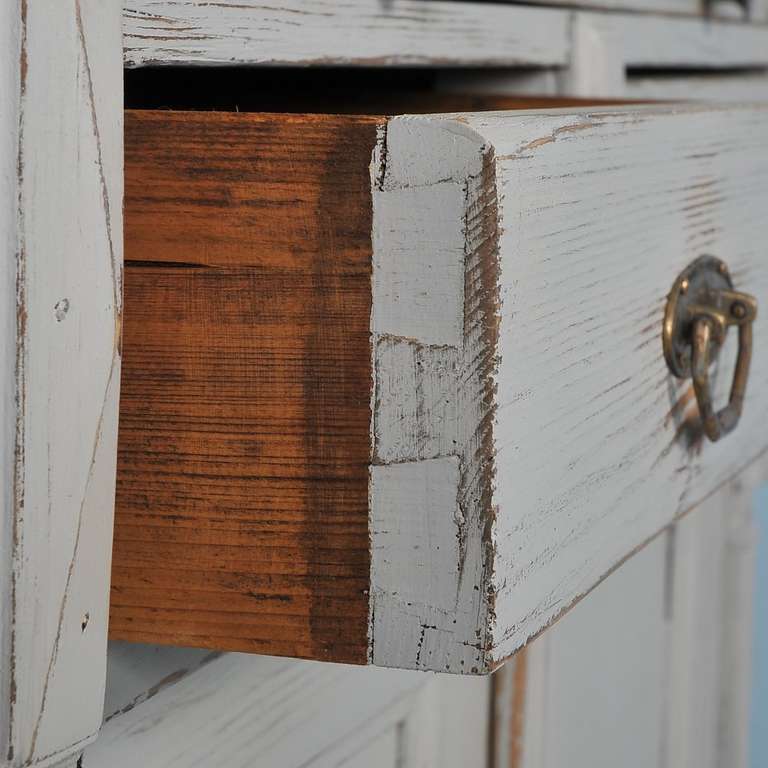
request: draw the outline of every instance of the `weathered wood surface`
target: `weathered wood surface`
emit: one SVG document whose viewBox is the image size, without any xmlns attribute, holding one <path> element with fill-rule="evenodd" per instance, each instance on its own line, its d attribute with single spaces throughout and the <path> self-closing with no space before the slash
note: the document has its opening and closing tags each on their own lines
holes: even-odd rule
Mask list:
<svg viewBox="0 0 768 768">
<path fill-rule="evenodd" d="M 368 501 L 371 359 L 369 335 L 371 262 L 369 165 L 378 127 L 372 118 L 299 117 L 209 113 L 128 112 L 126 124 L 126 296 L 124 362 L 110 632 L 112 637 L 363 663 L 367 657 L 369 548 Z"/>
<path fill-rule="evenodd" d="M 762 202 L 768 193 L 768 110 L 757 108 L 640 107 L 622 111 L 498 114 L 393 119 L 389 121 L 374 200 L 374 280 L 373 321 L 375 356 L 374 464 L 371 475 L 372 597 L 371 655 L 375 664 L 468 671 L 488 669 L 525 644 L 641 545 L 764 450 L 768 364 L 756 354 L 745 416 L 736 436 L 715 445 L 703 443 L 688 384 L 672 379 L 661 356 L 659 334 L 666 293 L 682 267 L 704 252 L 728 259 L 738 283 L 768 302 L 768 275 L 762 251 Z M 721 365 L 720 386 L 725 391 L 732 362 Z M 756 326 L 757 339 L 768 332 L 764 316 Z"/>
<path fill-rule="evenodd" d="M 768 120 L 764 108 L 635 107 L 411 117 L 385 119 L 301 116 L 141 113 L 129 115 L 125 373 L 111 628 L 114 637 L 468 673 L 487 672 L 551 622 L 623 560 L 765 449 L 766 365 L 756 354 L 744 420 L 736 435 L 715 446 L 703 443 L 688 384 L 671 379 L 663 359 L 659 335 L 666 292 L 681 269 L 701 253 L 715 253 L 731 263 L 738 284 L 768 302 L 768 273 L 761 259 L 760 210 L 768 191 Z M 733 361 L 725 361 L 716 380 L 724 392 Z"/>
<path fill-rule="evenodd" d="M 381 118 L 150 112 L 126 113 L 126 249 L 124 361 L 110 629 L 113 638 L 364 663 L 368 660 L 369 561 L 368 470 L 370 462 L 372 222 L 370 164 Z M 540 105 L 560 102 L 435 95 L 419 103 L 422 108 Z"/>
<path fill-rule="evenodd" d="M 684 67 L 710 69 L 741 67 L 764 67 L 768 62 L 768 28 L 764 25 L 704 19 L 677 18 L 635 14 L 608 14 L 587 11 L 577 13 L 577 17 L 589 22 L 595 34 L 606 38 L 627 67 L 655 69 Z"/>
<path fill-rule="evenodd" d="M 414 64 L 526 66 L 554 66 L 566 63 L 568 13 L 558 9 L 533 9 L 519 6 L 412 0 L 383 3 L 378 0 L 354 0 L 340 3 L 335 0 L 284 0 L 268 6 L 258 0 L 223 0 L 214 4 L 197 0 L 124 0 L 125 60 L 130 67 L 157 64 L 234 64 L 239 63 L 300 64 L 410 65 Z"/>
<path fill-rule="evenodd" d="M 667 700 L 672 617 L 667 613 L 671 575 L 670 540 L 663 535 L 626 563 L 572 611 L 526 649 L 527 673 L 520 755 L 512 768 L 584 768 L 619 765 L 629 768 L 662 768 L 679 764 L 665 761 L 665 741 L 670 729 L 670 709 Z"/>
<path fill-rule="evenodd" d="M 197 665 L 187 649 L 162 649 L 136 644 L 111 644 L 109 653 L 110 673 L 107 695 L 108 702 L 128 702 L 106 722 L 100 739 L 85 752 L 84 765 L 88 768 L 135 766 L 137 762 L 146 768 L 229 768 L 248 767 L 312 768 L 428 766 L 438 764 L 447 768 L 486 767 L 490 680 L 428 675 L 235 654 L 210 655 Z M 136 683 L 122 672 L 134 669 L 144 681 L 144 689 L 138 696 Z"/>
<path fill-rule="evenodd" d="M 193 0 L 124 0 L 125 60 L 128 66 L 176 64 L 345 64 L 362 65 L 415 64 L 514 67 L 569 67 L 574 56 L 576 20 L 587 19 L 597 35 L 606 37 L 617 56 L 615 65 L 635 67 L 702 67 L 765 66 L 768 55 L 768 29 L 763 25 L 678 16 L 530 7 L 513 4 L 399 0 L 385 5 L 375 0 L 341 3 L 330 0 L 283 0 L 276 6 L 267 7 L 256 0 L 228 0 L 214 4 Z M 701 5 L 695 0 L 656 0 L 662 5 Z"/>
<path fill-rule="evenodd" d="M 0 13 L 0 235 L 2 239 L 0 391 L 2 498 L 0 509 L 0 764 L 6 766 L 42 766 L 69 760 L 98 732 L 102 714 L 118 405 L 122 250 L 122 72 L 119 5 L 91 0 L 46 2 L 3 2 Z"/>
</svg>

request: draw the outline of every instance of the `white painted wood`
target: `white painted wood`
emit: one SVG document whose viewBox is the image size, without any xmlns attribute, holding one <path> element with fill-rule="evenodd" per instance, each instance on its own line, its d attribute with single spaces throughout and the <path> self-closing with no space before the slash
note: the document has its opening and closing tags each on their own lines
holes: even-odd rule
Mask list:
<svg viewBox="0 0 768 768">
<path fill-rule="evenodd" d="M 242 654 L 225 654 L 189 673 L 105 724 L 99 739 L 86 751 L 85 762 L 88 768 L 131 768 L 138 764 L 146 768 L 178 768 L 204 765 L 208 768 L 275 768 L 295 768 L 306 765 L 323 765 L 321 759 L 327 751 L 340 760 L 353 756 L 378 735 L 404 718 L 408 712 L 397 705 L 428 682 L 432 677 L 412 673 L 351 667 L 315 662 L 303 662 Z"/>
<path fill-rule="evenodd" d="M 721 492 L 707 500 L 694 512 L 681 520 L 674 528 L 675 553 L 672 583 L 672 608 L 673 618 L 667 664 L 667 678 L 669 682 L 667 732 L 663 765 L 684 768 L 719 768 L 717 748 L 719 734 L 721 669 L 724 572 L 724 529 L 726 521 L 723 506 L 732 502 L 729 484 Z"/>
<path fill-rule="evenodd" d="M 734 74 L 721 73 L 714 75 L 703 76 L 655 77 L 651 76 L 627 78 L 624 93 L 625 97 L 631 100 L 706 101 L 733 102 L 768 101 L 768 74 L 762 73 L 746 74 L 742 73 Z"/>
<path fill-rule="evenodd" d="M 411 64 L 526 66 L 555 66 L 567 60 L 567 36 L 568 12 L 556 9 L 536 9 L 507 5 L 480 5 L 448 1 L 396 0 L 383 3 L 378 0 L 285 0 L 267 5 L 259 0 L 222 0 L 213 4 L 202 0 L 124 0 L 125 60 L 130 67 L 154 64 L 356 64 L 360 65 Z"/>
<path fill-rule="evenodd" d="M 436 765 L 442 768 L 465 768 L 469 766 L 485 766 L 488 761 L 491 677 L 471 678 L 439 674 L 432 686 L 435 693 L 435 709 L 439 713 L 437 733 L 437 759 L 426 763 L 426 768 Z"/>
<path fill-rule="evenodd" d="M 722 500 L 721 509 L 726 518 L 725 537 L 723 598 L 720 628 L 721 646 L 717 760 L 715 765 L 745 768 L 749 765 L 750 723 L 750 709 L 752 686 L 752 650 L 756 552 L 758 536 L 754 519 L 754 490 L 767 481 L 764 467 L 755 465 L 730 484 Z"/>
<path fill-rule="evenodd" d="M 521 768 L 585 768 L 617 766 L 624 768 L 659 768 L 664 731 L 666 662 L 668 642 L 665 612 L 668 541 L 662 535 L 618 570 L 527 649 L 526 705 Z"/>
<path fill-rule="evenodd" d="M 0 229 L 3 237 L 0 412 L 3 481 L 0 546 L 0 762 L 4 766 L 44 766 L 68 759 L 97 733 L 101 720 L 104 686 L 108 594 L 117 432 L 122 246 L 122 78 L 119 4 L 94 0 L 66 0 L 44 3 L 19 0 L 3 3 L 0 13 L 0 205 Z"/>
<path fill-rule="evenodd" d="M 673 631 L 668 666 L 670 701 L 664 766 L 686 768 L 748 768 L 748 742 L 754 563 L 756 537 L 753 520 L 753 492 L 766 478 L 765 463 L 756 463 L 708 499 L 695 511 L 677 524 L 673 593 Z"/>
<path fill-rule="evenodd" d="M 570 65 L 563 72 L 562 93 L 574 96 L 604 98 L 673 100 L 677 99 L 758 100 L 762 98 L 765 73 L 761 70 L 768 66 L 768 26 L 680 17 L 577 11 L 574 15 L 571 39 L 572 51 Z M 684 72 L 691 69 L 712 70 L 713 74 L 705 77 Z M 734 68 L 753 68 L 754 73 L 730 72 Z M 681 69 L 679 78 L 669 77 L 669 70 Z M 663 77 L 653 75 L 654 70 L 663 70 Z"/>
<path fill-rule="evenodd" d="M 576 13 L 578 17 L 589 19 L 594 29 L 610 42 L 606 44 L 621 52 L 626 66 L 636 68 L 695 68 L 714 69 L 730 67 L 765 67 L 768 63 L 768 28 L 761 25 L 702 19 L 668 17 L 639 14 L 607 14 L 584 11 Z"/>
<path fill-rule="evenodd" d="M 765 466 L 757 464 L 726 485 L 623 566 L 526 650 L 527 674 L 522 768 L 591 768 L 596 765 L 636 765 L 645 768 L 747 768 L 752 575 L 754 540 L 751 522 L 751 490 L 765 474 Z"/>
<path fill-rule="evenodd" d="M 399 729 L 397 725 L 390 727 L 382 734 L 366 745 L 359 752 L 335 762 L 337 768 L 353 768 L 357 766 L 364 766 L 368 768 L 398 768 L 399 750 Z"/>
<path fill-rule="evenodd" d="M 744 417 L 737 434 L 713 445 L 698 438 L 690 384 L 671 378 L 661 353 L 660 332 L 666 293 L 681 269 L 702 253 L 717 253 L 730 263 L 738 283 L 768 304 L 768 274 L 763 257 L 762 213 L 768 193 L 768 109 L 761 107 L 652 106 L 621 110 L 497 113 L 391 119 L 374 171 L 374 292 L 372 326 L 375 347 L 374 462 L 371 472 L 371 659 L 377 665 L 465 672 L 486 672 L 549 624 L 623 560 L 766 449 L 768 362 L 755 355 Z M 733 363 L 732 338 L 716 376 L 720 399 L 726 395 Z M 754 327 L 757 339 L 768 333 L 765 312 Z"/>
<path fill-rule="evenodd" d="M 110 649 L 110 664 L 139 671 L 146 687 L 142 695 L 136 695 L 136 683 L 126 675 L 109 677 L 108 700 L 134 702 L 106 720 L 101 736 L 85 753 L 86 768 L 142 766 L 146 768 L 176 768 L 198 766 L 209 768 L 276 768 L 336 768 L 340 766 L 374 765 L 374 759 L 393 768 L 431 768 L 435 765 L 458 768 L 471 764 L 482 768 L 486 763 L 489 690 L 488 678 L 462 678 L 279 659 L 241 654 L 223 654 L 192 668 L 187 649 L 171 649 L 160 656 L 152 646 L 113 645 Z"/>
<path fill-rule="evenodd" d="M 588 20 L 606 39 L 605 45 L 622 52 L 627 67 L 702 67 L 765 66 L 768 62 L 768 27 L 680 16 L 627 13 L 607 13 L 505 4 L 409 0 L 396 0 L 385 4 L 372 0 L 339 3 L 332 0 L 281 0 L 278 5 L 266 6 L 256 0 L 226 0 L 213 4 L 199 0 L 124 0 L 125 60 L 130 67 L 157 64 L 413 64 L 524 67 L 564 67 L 571 62 L 571 44 L 568 26 L 572 18 Z M 664 5 L 690 3 L 695 0 L 656 0 Z"/>
<path fill-rule="evenodd" d="M 155 695 L 164 688 L 177 682 L 183 677 L 216 658 L 218 654 L 202 649 L 148 645 L 113 641 L 108 644 L 107 659 L 107 682 L 104 705 L 104 719 L 108 720 L 132 708 Z"/>
<path fill-rule="evenodd" d="M 702 15 L 704 8 L 704 0 L 527 0 L 529 2 L 541 5 L 571 6 L 616 11 L 626 11 L 648 13 Z"/>
<path fill-rule="evenodd" d="M 626 65 L 619 35 L 607 34 L 602 26 L 595 24 L 595 16 L 590 14 L 576 14 L 573 19 L 571 31 L 571 61 L 563 76 L 562 92 L 565 94 L 584 95 L 594 98 L 615 96 L 624 92 L 626 72 Z"/>
</svg>

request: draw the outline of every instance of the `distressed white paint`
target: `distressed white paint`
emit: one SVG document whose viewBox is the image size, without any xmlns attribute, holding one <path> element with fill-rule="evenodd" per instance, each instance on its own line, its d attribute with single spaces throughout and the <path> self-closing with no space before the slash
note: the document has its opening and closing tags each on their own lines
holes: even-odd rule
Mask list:
<svg viewBox="0 0 768 768">
<path fill-rule="evenodd" d="M 107 697 L 112 702 L 130 702 L 106 721 L 100 738 L 85 753 L 86 768 L 190 768 L 203 765 L 207 768 L 339 768 L 343 766 L 377 765 L 366 760 L 379 760 L 384 768 L 441 766 L 459 768 L 471 764 L 484 768 L 488 721 L 488 680 L 461 678 L 290 660 L 243 654 L 223 654 L 196 665 L 186 650 L 127 644 L 110 645 L 110 668 L 137 669 L 145 687 L 141 693 L 129 676 L 115 675 L 109 677 Z"/>
<path fill-rule="evenodd" d="M 648 76 L 627 78 L 623 94 L 630 100 L 707 101 L 732 102 L 768 101 L 768 72 L 758 72 L 749 74 L 741 73 L 731 74 L 725 72 L 704 76 L 681 75 L 676 77 L 663 76 L 659 77 Z"/>
<path fill-rule="evenodd" d="M 130 67 L 152 64 L 359 64 L 363 65 L 406 64 L 518 67 L 565 67 L 571 63 L 571 20 L 588 19 L 607 40 L 606 45 L 622 52 L 627 67 L 694 67 L 765 66 L 768 61 L 768 27 L 680 16 L 612 12 L 607 13 L 505 4 L 410 0 L 382 3 L 377 0 L 351 0 L 341 3 L 330 0 L 283 0 L 268 7 L 256 0 L 224 0 L 215 4 L 196 0 L 124 0 L 125 60 Z M 656 0 L 666 6 L 694 5 L 694 0 Z M 637 5 L 636 0 L 606 0 L 619 5 Z"/>
<path fill-rule="evenodd" d="M 50 765 L 75 755 L 99 730 L 103 701 L 119 382 L 120 274 L 122 259 L 122 79 L 119 4 L 94 0 L 59 0 L 45 3 L 16 0 L 3 3 L 0 13 L 0 228 L 3 246 L 0 331 L 0 415 L 3 474 L 0 543 L 0 762 L 5 766 Z"/>
<path fill-rule="evenodd" d="M 660 328 L 666 293 L 680 269 L 702 253 L 715 253 L 730 262 L 737 282 L 768 304 L 768 274 L 762 254 L 762 213 L 768 192 L 768 108 L 666 107 L 536 113 L 530 112 L 396 118 L 390 122 L 375 177 L 374 212 L 374 465 L 371 471 L 372 593 L 371 651 L 374 664 L 466 672 L 488 670 L 545 627 L 619 563 L 766 448 L 768 362 L 755 354 L 744 420 L 735 435 L 715 444 L 690 443 L 682 417 L 692 419 L 689 386 L 670 377 L 661 353 Z M 463 338 L 456 345 L 453 313 L 446 312 L 442 336 L 436 330 L 434 317 L 415 304 L 408 323 L 407 306 L 391 288 L 400 269 L 409 276 L 418 265 L 431 278 L 433 301 L 453 308 L 458 292 L 465 310 Z M 444 234 L 435 206 L 463 196 L 466 202 L 461 244 L 450 253 L 464 252 L 464 281 L 456 278 L 456 263 L 445 260 Z M 722 394 L 728 388 L 729 358 L 716 378 Z M 758 339 L 768 332 L 768 320 L 763 312 L 754 331 Z M 396 252 L 381 244 L 390 232 L 398 233 Z M 493 369 L 483 368 L 483 359 L 496 361 Z"/>
<path fill-rule="evenodd" d="M 129 67 L 153 64 L 232 64 L 237 63 L 302 64 L 433 64 L 549 66 L 566 63 L 568 12 L 555 9 L 533 9 L 516 6 L 471 4 L 444 1 L 398 0 L 383 3 L 379 0 L 284 0 L 266 5 L 260 0 L 222 0 L 212 3 L 201 0 L 124 0 L 125 58 Z"/>
</svg>

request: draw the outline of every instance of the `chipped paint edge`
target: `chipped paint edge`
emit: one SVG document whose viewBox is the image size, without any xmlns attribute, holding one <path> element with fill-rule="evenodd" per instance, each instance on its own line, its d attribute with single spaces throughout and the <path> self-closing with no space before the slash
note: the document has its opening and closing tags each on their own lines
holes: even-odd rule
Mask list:
<svg viewBox="0 0 768 768">
<path fill-rule="evenodd" d="M 498 212 L 493 148 L 461 119 L 405 116 L 391 120 L 381 130 L 372 165 L 373 205 L 373 304 L 371 326 L 374 363 L 372 449 L 369 490 L 371 551 L 369 661 L 375 665 L 471 674 L 489 673 L 494 596 L 493 577 L 493 421 L 496 351 L 499 322 L 498 267 Z"/>
</svg>

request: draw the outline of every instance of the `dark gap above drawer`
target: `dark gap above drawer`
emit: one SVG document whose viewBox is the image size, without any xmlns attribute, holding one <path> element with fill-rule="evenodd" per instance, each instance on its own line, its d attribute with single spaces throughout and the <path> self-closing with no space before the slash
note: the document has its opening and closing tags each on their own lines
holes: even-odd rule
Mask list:
<svg viewBox="0 0 768 768">
<path fill-rule="evenodd" d="M 330 67 L 324 68 L 157 67 L 125 70 L 125 105 L 127 109 L 336 114 L 386 114 L 473 111 L 607 104 L 615 102 L 587 99 L 449 93 L 438 89 L 438 75 L 456 70 L 407 68 L 371 69 Z"/>
</svg>

